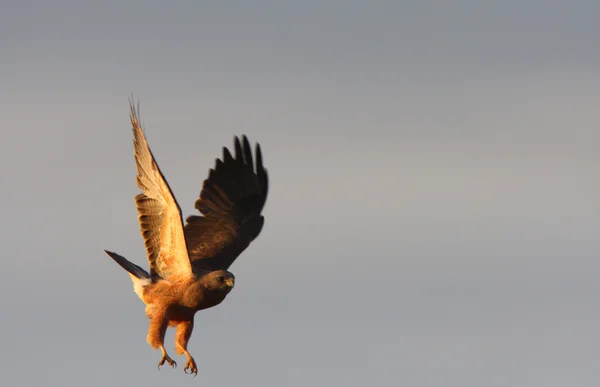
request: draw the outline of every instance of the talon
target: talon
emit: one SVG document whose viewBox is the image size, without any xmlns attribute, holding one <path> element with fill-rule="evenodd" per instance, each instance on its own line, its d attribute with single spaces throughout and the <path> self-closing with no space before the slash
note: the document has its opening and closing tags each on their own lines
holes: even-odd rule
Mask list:
<svg viewBox="0 0 600 387">
<path fill-rule="evenodd" d="M 175 361 L 172 359 L 166 354 L 161 358 L 161 359 L 158 364 L 158 368 L 160 371 L 160 368 L 163 364 L 164 366 L 165 360 L 171 367 L 172 368 L 176 368 L 177 365 Z"/>
<path fill-rule="evenodd" d="M 189 358 L 185 366 L 184 371 L 187 375 L 188 374 L 188 370 L 190 371 L 189 373 L 192 374 L 194 374 L 194 376 L 197 376 L 198 371 L 197 366 L 193 358 Z"/>
</svg>

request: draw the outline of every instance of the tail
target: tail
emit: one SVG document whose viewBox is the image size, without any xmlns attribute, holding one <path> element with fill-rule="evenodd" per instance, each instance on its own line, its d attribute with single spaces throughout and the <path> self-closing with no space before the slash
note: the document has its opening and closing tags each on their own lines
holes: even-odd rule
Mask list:
<svg viewBox="0 0 600 387">
<path fill-rule="evenodd" d="M 150 275 L 145 270 L 133 263 L 129 261 L 125 258 L 113 252 L 105 250 L 105 252 L 123 268 L 127 271 L 134 277 L 138 279 L 150 279 Z"/>
</svg>

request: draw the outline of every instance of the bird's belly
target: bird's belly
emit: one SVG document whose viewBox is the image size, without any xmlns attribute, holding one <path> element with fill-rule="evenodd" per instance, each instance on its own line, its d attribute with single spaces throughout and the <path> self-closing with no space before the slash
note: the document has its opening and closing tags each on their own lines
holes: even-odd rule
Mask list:
<svg viewBox="0 0 600 387">
<path fill-rule="evenodd" d="M 182 306 L 176 305 L 171 308 L 169 315 L 169 325 L 173 326 L 180 322 L 189 321 L 193 319 L 196 309 L 184 307 Z"/>
</svg>

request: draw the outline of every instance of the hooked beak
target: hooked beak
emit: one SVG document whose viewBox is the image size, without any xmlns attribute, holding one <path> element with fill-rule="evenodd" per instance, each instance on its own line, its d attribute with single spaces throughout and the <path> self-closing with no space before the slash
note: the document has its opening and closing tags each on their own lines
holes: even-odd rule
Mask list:
<svg viewBox="0 0 600 387">
<path fill-rule="evenodd" d="M 232 278 L 227 278 L 225 281 L 225 285 L 229 287 L 229 288 L 233 288 L 234 286 L 234 279 Z"/>
</svg>

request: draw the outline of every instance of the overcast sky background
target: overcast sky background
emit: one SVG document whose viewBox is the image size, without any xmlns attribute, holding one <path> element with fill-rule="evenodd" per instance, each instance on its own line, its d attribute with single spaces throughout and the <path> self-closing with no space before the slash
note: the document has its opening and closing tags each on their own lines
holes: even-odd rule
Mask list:
<svg viewBox="0 0 600 387">
<path fill-rule="evenodd" d="M 600 26 L 598 1 L 321 1 L 180 2 L 1 1 L 0 6 L 0 176 L 2 184 L 0 239 L 3 253 L 0 325 L 4 339 L 0 359 L 1 384 L 16 386 L 246 385 L 251 386 L 442 386 L 446 387 L 567 386 L 600 386 L 600 237 Z M 146 343 L 147 320 L 126 273 L 101 250 L 112 249 L 147 267 L 132 198 L 137 193 L 127 101 L 131 92 L 141 100 L 141 115 L 151 147 L 186 216 L 191 214 L 204 177 L 236 133 L 261 143 L 271 182 L 263 233 L 230 269 L 236 274 L 236 288 L 221 306 L 196 314 L 196 326 L 189 347 L 200 368 L 197 379 L 184 374 L 185 357 L 177 357 L 179 368 L 155 370 L 160 354 Z M 172 331 L 167 336 L 167 349 L 174 356 Z"/>
</svg>

